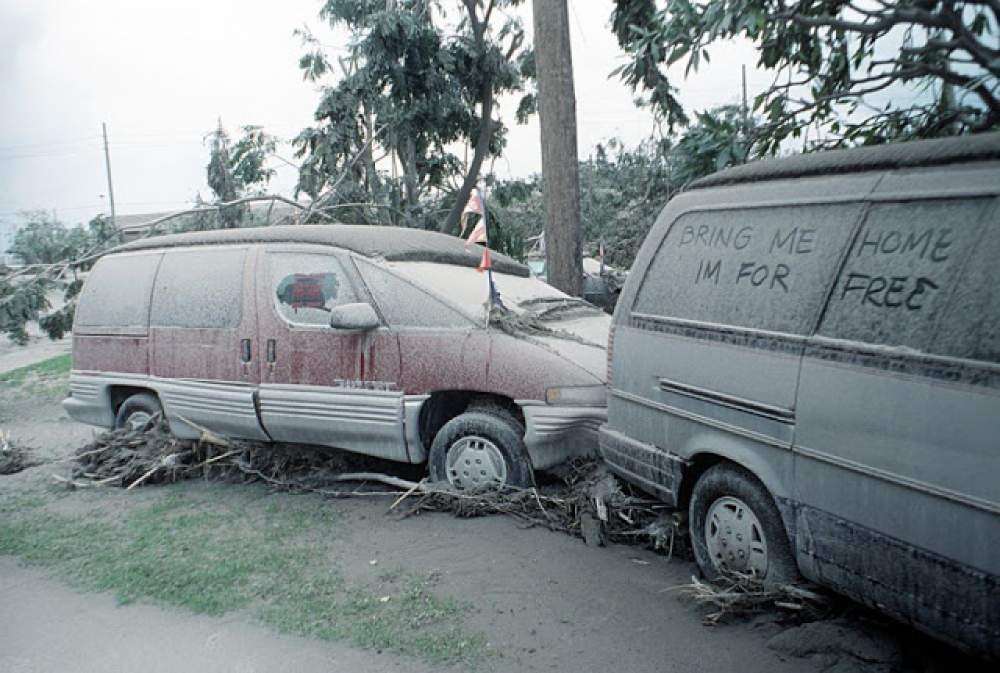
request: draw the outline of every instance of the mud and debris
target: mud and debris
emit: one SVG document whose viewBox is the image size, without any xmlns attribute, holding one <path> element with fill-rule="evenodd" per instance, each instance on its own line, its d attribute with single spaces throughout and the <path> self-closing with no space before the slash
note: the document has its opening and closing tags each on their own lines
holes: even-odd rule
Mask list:
<svg viewBox="0 0 1000 673">
<path fill-rule="evenodd" d="M 525 526 L 537 526 L 578 537 L 590 544 L 600 546 L 609 543 L 646 544 L 671 554 L 683 547 L 679 533 L 683 520 L 673 516 L 666 505 L 637 493 L 594 459 L 577 459 L 546 476 L 546 481 L 530 488 L 494 487 L 477 491 L 457 490 L 447 484 L 432 483 L 418 477 L 422 468 L 325 448 L 291 445 L 271 445 L 226 438 L 204 429 L 197 441 L 181 441 L 170 433 L 167 423 L 157 416 L 141 428 L 107 431 L 76 451 L 66 475 L 53 474 L 53 478 L 71 488 L 106 486 L 128 488 L 200 478 L 243 483 L 261 481 L 281 489 L 307 491 L 330 497 L 395 496 L 390 510 L 403 518 L 427 512 L 448 512 L 462 519 L 500 514 L 512 517 Z"/>
<path fill-rule="evenodd" d="M 9 475 L 17 473 L 41 463 L 30 448 L 14 442 L 11 437 L 9 432 L 0 429 L 0 475 Z"/>
<path fill-rule="evenodd" d="M 797 622 L 810 622 L 828 617 L 837 603 L 829 595 L 795 585 L 774 585 L 765 583 L 753 575 L 738 573 L 731 573 L 711 583 L 692 576 L 691 583 L 678 588 L 681 595 L 708 609 L 702 620 L 707 625 L 715 625 L 739 619 L 744 620 L 763 613 L 778 613 Z"/>
</svg>

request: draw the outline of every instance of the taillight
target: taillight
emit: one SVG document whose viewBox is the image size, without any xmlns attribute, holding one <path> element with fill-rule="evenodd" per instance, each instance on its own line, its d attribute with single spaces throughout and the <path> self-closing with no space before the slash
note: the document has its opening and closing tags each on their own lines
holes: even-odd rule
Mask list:
<svg viewBox="0 0 1000 673">
<path fill-rule="evenodd" d="M 613 324 L 609 328 L 609 333 L 607 349 L 607 359 L 606 382 L 609 386 L 611 384 L 612 376 L 612 364 L 613 354 L 614 334 L 615 328 Z"/>
</svg>

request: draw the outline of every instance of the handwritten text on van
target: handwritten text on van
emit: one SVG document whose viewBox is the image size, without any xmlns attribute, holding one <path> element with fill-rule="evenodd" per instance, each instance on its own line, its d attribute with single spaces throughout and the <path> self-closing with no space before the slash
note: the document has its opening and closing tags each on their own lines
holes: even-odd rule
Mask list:
<svg viewBox="0 0 1000 673">
<path fill-rule="evenodd" d="M 745 251 L 746 257 L 740 260 L 709 258 L 700 260 L 694 279 L 695 284 L 710 283 L 718 285 L 728 279 L 737 286 L 761 287 L 788 293 L 793 271 L 792 259 L 796 256 L 810 254 L 816 250 L 817 229 L 799 226 L 780 228 L 763 235 L 766 248 L 758 253 L 765 261 L 751 257 L 756 231 L 752 225 L 715 226 L 705 225 L 684 225 L 676 246 L 720 250 Z M 949 257 L 953 243 L 951 228 L 931 228 L 906 232 L 894 229 L 879 231 L 866 227 L 855 242 L 850 259 L 907 255 L 934 263 L 945 262 Z M 913 275 L 887 276 L 848 271 L 844 275 L 838 299 L 845 300 L 857 297 L 861 303 L 886 308 L 904 307 L 910 310 L 920 310 L 928 293 L 939 288 L 939 284 L 929 277 Z M 775 255 L 785 255 L 780 262 L 775 259 Z"/>
<path fill-rule="evenodd" d="M 953 243 L 952 230 L 948 228 L 929 228 L 907 232 L 891 229 L 882 231 L 866 227 L 859 236 L 850 260 L 876 257 L 909 255 L 934 264 L 948 261 Z M 939 289 L 939 283 L 926 276 L 904 275 L 895 276 L 875 275 L 847 270 L 839 296 L 841 300 L 856 298 L 862 303 L 882 308 L 897 308 L 902 306 L 911 311 L 922 308 L 929 292 Z"/>
<path fill-rule="evenodd" d="M 687 225 L 682 229 L 678 247 L 690 246 L 717 249 L 745 250 L 753 242 L 754 230 L 752 226 L 713 227 L 706 225 L 695 226 Z M 735 271 L 735 284 L 774 289 L 778 288 L 787 293 L 791 266 L 786 263 L 766 263 L 751 259 L 738 262 Z M 816 232 L 815 228 L 793 227 L 785 230 L 777 229 L 771 237 L 766 254 L 785 253 L 792 255 L 805 255 L 814 251 Z M 712 282 L 717 285 L 723 276 L 722 259 L 701 260 L 694 283 Z"/>
</svg>

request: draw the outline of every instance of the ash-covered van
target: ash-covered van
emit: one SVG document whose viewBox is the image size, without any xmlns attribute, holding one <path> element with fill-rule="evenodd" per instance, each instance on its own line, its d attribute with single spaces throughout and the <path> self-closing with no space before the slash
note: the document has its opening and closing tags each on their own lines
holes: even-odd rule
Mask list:
<svg viewBox="0 0 1000 673">
<path fill-rule="evenodd" d="M 494 252 L 493 277 L 508 313 L 502 329 L 486 325 L 487 274 L 476 271 L 481 256 L 454 237 L 418 230 L 374 226 L 318 225 L 216 231 L 149 238 L 122 246 L 97 261 L 81 294 L 74 322 L 71 395 L 63 404 L 73 418 L 102 427 L 140 425 L 161 411 L 177 436 L 194 438 L 202 427 L 230 436 L 254 440 L 329 446 L 410 463 L 429 462 L 432 477 L 463 487 L 490 481 L 521 485 L 532 483 L 533 471 L 597 449 L 596 428 L 607 418 L 604 379 L 609 316 L 530 277 L 526 266 Z"/>
<path fill-rule="evenodd" d="M 687 511 L 697 564 L 709 577 L 724 571 L 752 572 L 779 583 L 802 576 L 837 589 L 945 638 L 997 656 L 1000 651 L 1000 133 L 835 152 L 756 163 L 710 175 L 667 204 L 644 243 L 625 286 L 613 320 L 608 422 L 601 430 L 601 451 L 617 474 Z"/>
</svg>

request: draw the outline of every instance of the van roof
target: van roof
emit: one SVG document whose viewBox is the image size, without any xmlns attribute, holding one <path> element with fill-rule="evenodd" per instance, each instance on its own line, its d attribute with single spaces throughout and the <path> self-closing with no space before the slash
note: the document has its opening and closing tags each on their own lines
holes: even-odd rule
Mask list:
<svg viewBox="0 0 1000 673">
<path fill-rule="evenodd" d="M 328 225 L 287 225 L 206 231 L 158 236 L 138 240 L 114 248 L 111 253 L 140 250 L 206 245 L 241 243 L 300 243 L 324 245 L 345 249 L 363 256 L 391 261 L 421 261 L 472 267 L 478 266 L 481 260 L 481 252 L 478 246 L 467 247 L 461 238 L 436 232 L 402 227 L 363 225 L 332 224 Z M 527 277 L 530 273 L 526 266 L 501 253 L 491 253 L 491 260 L 494 271 Z"/>
<path fill-rule="evenodd" d="M 829 151 L 797 155 L 785 158 L 763 160 L 726 169 L 692 182 L 688 189 L 699 189 L 723 185 L 839 173 L 858 172 L 1000 159 L 1000 131 L 959 137 L 893 143 L 882 145 Z"/>
</svg>

